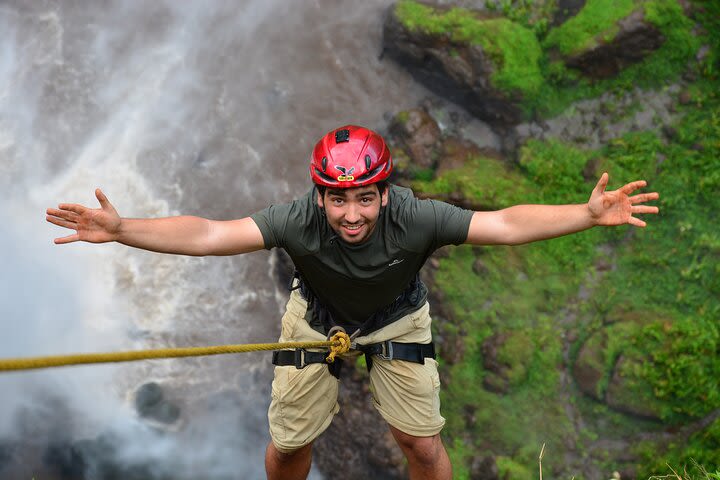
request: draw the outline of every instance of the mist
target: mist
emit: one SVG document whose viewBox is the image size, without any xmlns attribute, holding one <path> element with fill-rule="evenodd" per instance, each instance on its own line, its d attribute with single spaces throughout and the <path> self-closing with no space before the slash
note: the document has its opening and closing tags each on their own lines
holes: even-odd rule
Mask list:
<svg viewBox="0 0 720 480">
<path fill-rule="evenodd" d="M 302 194 L 309 186 L 306 164 L 313 144 L 325 131 L 349 122 L 381 130 L 389 114 L 417 103 L 427 93 L 394 65 L 380 60 L 382 17 L 390 1 L 351 2 L 269 0 L 236 2 L 4 2 L 0 7 L 0 210 L 3 220 L 0 244 L 5 268 L 0 269 L 0 356 L 5 357 L 272 341 L 277 337 L 285 293 L 270 273 L 270 253 L 218 258 L 177 257 L 134 250 L 120 245 L 53 245 L 52 238 L 71 234 L 44 222 L 45 209 L 66 201 L 96 207 L 93 191 L 100 186 L 123 217 L 143 217 L 194 214 L 220 219 L 239 218 Z M 0 375 L 0 469 L 3 478 L 56 478 L 101 478 L 109 467 L 129 478 L 263 478 L 263 452 L 269 438 L 266 421 L 271 373 L 269 354 L 230 356 L 77 367 Z M 138 389 L 152 382 L 162 387 L 163 401 L 179 410 L 179 417 L 167 423 L 141 415 L 136 407 Z"/>
</svg>

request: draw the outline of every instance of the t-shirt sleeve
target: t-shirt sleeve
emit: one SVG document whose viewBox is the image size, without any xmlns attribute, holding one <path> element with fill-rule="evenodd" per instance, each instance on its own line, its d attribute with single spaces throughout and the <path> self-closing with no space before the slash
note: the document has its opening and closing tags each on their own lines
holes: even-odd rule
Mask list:
<svg viewBox="0 0 720 480">
<path fill-rule="evenodd" d="M 313 232 L 317 231 L 317 216 L 314 211 L 313 192 L 289 203 L 278 205 L 272 205 L 256 213 L 251 216 L 260 230 L 264 240 L 265 248 L 269 250 L 276 247 L 283 248 L 289 253 L 303 254 L 317 247 L 317 239 Z"/>
<path fill-rule="evenodd" d="M 285 241 L 288 224 L 293 207 L 292 203 L 280 205 L 272 205 L 250 216 L 252 218 L 260 230 L 264 240 L 265 248 L 269 250 L 275 247 L 285 247 Z"/>
<path fill-rule="evenodd" d="M 411 207 L 405 210 L 409 224 L 407 244 L 413 246 L 413 250 L 431 252 L 445 245 L 459 245 L 466 241 L 473 212 L 441 201 L 429 199 L 423 200 L 413 198 L 410 203 Z"/>
<path fill-rule="evenodd" d="M 435 232 L 435 243 L 431 248 L 436 249 L 446 245 L 459 245 L 466 241 L 472 216 L 474 212 L 470 210 L 465 209 L 437 200 L 420 200 L 430 204 L 434 212 Z"/>
</svg>

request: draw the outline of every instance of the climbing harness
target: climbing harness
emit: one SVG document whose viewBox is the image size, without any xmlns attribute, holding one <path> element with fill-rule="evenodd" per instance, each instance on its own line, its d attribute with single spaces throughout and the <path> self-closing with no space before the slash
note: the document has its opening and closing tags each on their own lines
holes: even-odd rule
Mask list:
<svg viewBox="0 0 720 480">
<path fill-rule="evenodd" d="M 309 351 L 304 348 L 297 348 L 293 350 L 285 350 L 273 352 L 272 363 L 277 366 L 294 366 L 298 369 L 302 369 L 311 364 L 327 364 L 330 373 L 334 376 L 339 379 L 343 364 L 343 360 L 334 358 L 339 354 L 335 350 L 326 356 L 321 352 L 315 352 Z M 354 338 L 359 334 L 360 330 L 357 330 L 352 336 L 348 336 L 342 327 L 336 326 L 331 328 L 328 334 L 328 340 L 338 337 L 338 341 L 342 343 L 342 347 L 338 349 L 347 347 L 347 351 L 354 347 L 353 342 Z"/>
<path fill-rule="evenodd" d="M 73 365 L 122 362 L 147 359 L 173 358 L 274 350 L 292 348 L 303 349 L 314 348 L 312 349 L 329 348 L 329 352 L 312 352 L 323 357 L 324 362 L 333 363 L 337 355 L 341 355 L 349 351 L 351 342 L 350 337 L 343 331 L 337 331 L 327 341 L 309 342 L 294 342 L 234 345 L 226 345 L 206 347 L 194 347 L 131 351 L 108 353 L 100 353 L 65 355 L 38 357 L 0 359 L 0 372 L 7 371 L 28 370 Z"/>
<path fill-rule="evenodd" d="M 436 359 L 434 344 L 406 343 L 387 341 L 372 344 L 360 345 L 353 341 L 361 332 L 365 335 L 385 326 L 394 321 L 400 305 L 406 302 L 414 306 L 421 304 L 426 300 L 427 289 L 417 276 L 391 305 L 373 315 L 350 335 L 351 348 L 362 352 L 365 356 L 368 372 L 372 368 L 374 355 L 383 360 L 401 360 L 415 363 L 424 364 L 426 358 Z M 290 291 L 299 290 L 301 295 L 306 301 L 313 317 L 328 333 L 328 339 L 336 332 L 345 332 L 344 328 L 336 323 L 331 313 L 319 300 L 306 283 L 299 271 L 295 270 L 290 280 L 288 287 Z M 272 362 L 276 366 L 294 366 L 300 370 L 309 364 L 320 363 L 326 363 L 323 357 L 316 352 L 310 352 L 304 349 L 299 349 L 274 352 Z M 328 367 L 332 375 L 338 378 L 342 367 L 342 359 L 335 363 L 328 363 Z"/>
</svg>

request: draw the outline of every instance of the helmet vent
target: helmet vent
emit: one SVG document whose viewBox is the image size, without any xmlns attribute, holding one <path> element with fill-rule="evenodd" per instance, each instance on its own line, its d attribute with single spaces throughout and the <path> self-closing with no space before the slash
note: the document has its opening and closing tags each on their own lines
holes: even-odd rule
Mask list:
<svg viewBox="0 0 720 480">
<path fill-rule="evenodd" d="M 368 155 L 366 155 L 365 158 L 365 162 L 366 170 L 369 170 L 371 165 L 372 160 L 370 156 Z"/>
<path fill-rule="evenodd" d="M 350 137 L 350 133 L 348 129 L 343 129 L 335 132 L 335 137 L 336 143 L 348 142 Z"/>
<path fill-rule="evenodd" d="M 321 161 L 323 171 L 325 172 L 327 169 L 327 157 L 323 157 Z"/>
</svg>

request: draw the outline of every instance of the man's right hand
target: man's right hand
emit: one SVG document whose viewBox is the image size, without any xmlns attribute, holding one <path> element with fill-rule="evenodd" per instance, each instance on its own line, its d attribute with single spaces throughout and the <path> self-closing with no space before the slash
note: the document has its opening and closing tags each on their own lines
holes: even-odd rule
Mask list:
<svg viewBox="0 0 720 480">
<path fill-rule="evenodd" d="M 60 204 L 57 209 L 48 208 L 46 219 L 50 223 L 76 231 L 76 233 L 55 239 L 54 244 L 62 244 L 80 241 L 95 243 L 101 243 L 114 241 L 118 240 L 121 224 L 121 218 L 115 209 L 101 190 L 96 188 L 95 193 L 101 208 L 95 209 L 76 204 Z"/>
</svg>

